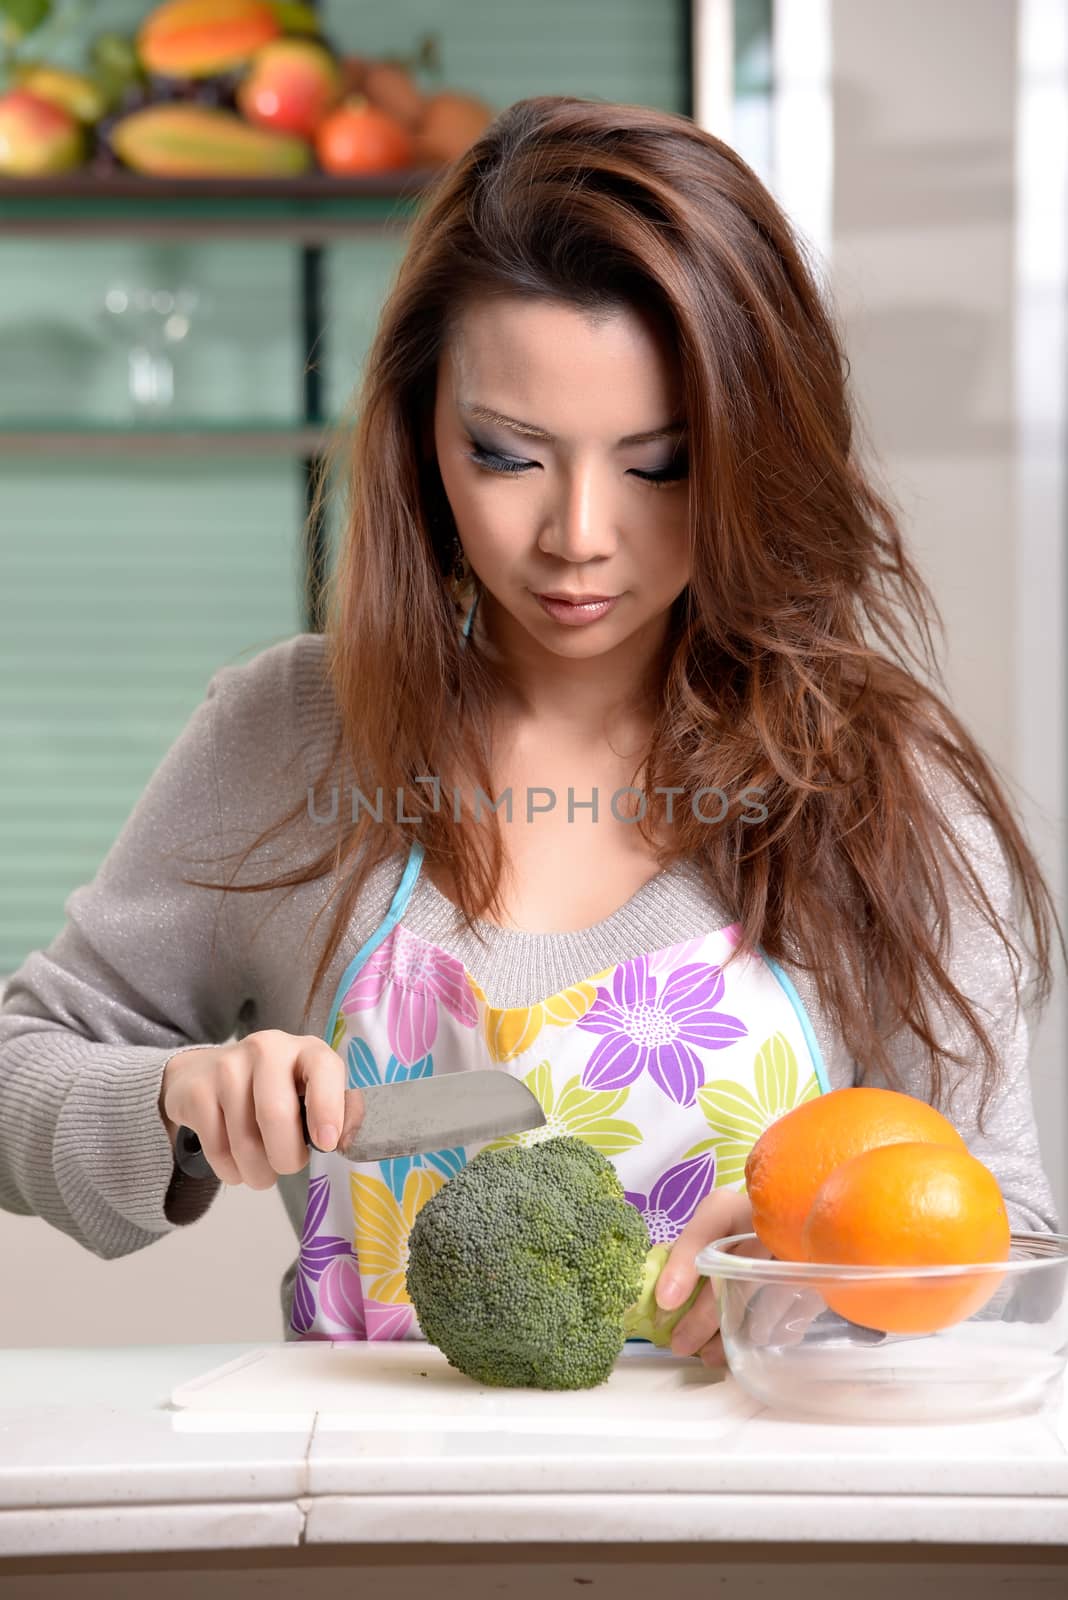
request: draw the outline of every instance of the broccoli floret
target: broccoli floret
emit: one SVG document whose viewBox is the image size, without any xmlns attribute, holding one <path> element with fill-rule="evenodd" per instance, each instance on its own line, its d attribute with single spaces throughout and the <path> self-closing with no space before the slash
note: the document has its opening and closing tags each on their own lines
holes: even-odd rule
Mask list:
<svg viewBox="0 0 1068 1600">
<path fill-rule="evenodd" d="M 561 1135 L 526 1146 L 516 1145 L 479 1152 L 432 1196 L 417 1214 L 409 1238 L 406 1286 L 423 1334 L 459 1370 L 484 1385 L 570 1389 L 594 1386 L 608 1379 L 629 1335 L 667 1346 L 674 1325 L 692 1305 L 701 1284 L 680 1308 L 660 1311 L 652 1294 L 670 1247 L 652 1247 L 644 1216 L 628 1202 L 613 1164 L 583 1139 Z"/>
</svg>

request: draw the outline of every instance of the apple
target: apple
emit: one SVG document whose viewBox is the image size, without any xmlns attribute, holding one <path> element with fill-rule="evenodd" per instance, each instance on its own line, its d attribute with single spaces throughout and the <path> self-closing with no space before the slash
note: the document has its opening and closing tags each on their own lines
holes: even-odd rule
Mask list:
<svg viewBox="0 0 1068 1600">
<path fill-rule="evenodd" d="M 267 44 L 257 52 L 249 72 L 237 89 L 237 105 L 243 116 L 249 121 L 265 127 L 311 139 L 328 113 L 339 99 L 342 91 L 342 77 L 336 61 L 327 49 L 313 40 L 289 38 Z"/>
<path fill-rule="evenodd" d="M 69 111 L 24 89 L 14 89 L 0 96 L 0 175 L 18 177 L 43 175 L 66 171 L 81 165 L 86 155 L 85 137 L 81 125 Z"/>
</svg>

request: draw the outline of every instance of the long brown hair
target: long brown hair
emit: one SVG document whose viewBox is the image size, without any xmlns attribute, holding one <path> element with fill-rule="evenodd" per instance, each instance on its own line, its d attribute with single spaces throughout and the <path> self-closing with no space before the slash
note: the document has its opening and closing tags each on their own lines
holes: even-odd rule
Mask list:
<svg viewBox="0 0 1068 1600">
<path fill-rule="evenodd" d="M 942 682 L 929 635 L 937 607 L 904 548 L 893 503 L 862 467 L 842 343 L 801 241 L 763 184 L 733 149 L 687 119 L 644 106 L 544 95 L 512 104 L 426 193 L 366 359 L 346 452 L 343 532 L 333 575 L 325 578 L 325 660 L 339 718 L 334 748 L 313 792 L 319 817 L 346 761 L 362 796 L 404 794 L 403 808 L 339 816 L 331 847 L 303 866 L 260 883 L 225 886 L 236 893 L 291 888 L 330 874 L 341 900 L 308 994 L 304 1023 L 373 867 L 420 840 L 427 860 L 446 869 L 467 926 L 488 910 L 497 915 L 503 854 L 499 829 L 465 827 L 419 778 L 437 774 L 446 794 L 463 774 L 493 796 L 486 731 L 495 688 L 491 664 L 458 626 L 469 596 L 449 582 L 457 532 L 427 435 L 439 356 L 463 307 L 488 295 L 544 296 L 592 315 L 638 306 L 665 318 L 681 363 L 689 426 L 692 580 L 672 609 L 655 730 L 642 771 L 644 792 L 761 789 L 768 820 L 754 822 L 751 803 L 737 797 L 715 828 L 678 805 L 659 864 L 697 857 L 713 895 L 744 927 L 740 950 L 754 949 L 814 971 L 819 993 L 860 1067 L 897 1083 L 887 1032 L 906 1025 L 927 1048 L 933 1103 L 942 1100 L 941 1062 L 972 1063 L 933 1032 L 929 994 L 966 1021 L 985 1060 L 979 1123 L 1001 1067 L 977 1010 L 948 974 L 947 869 L 954 872 L 1005 948 L 1019 1004 L 1022 963 L 1010 933 L 936 801 L 956 784 L 1012 869 L 1034 935 L 1035 999 L 1049 998 L 1052 898 L 990 763 L 925 675 Z M 241 858 L 308 812 L 310 791 Z M 652 847 L 664 807 L 651 802 L 640 829 Z"/>
</svg>

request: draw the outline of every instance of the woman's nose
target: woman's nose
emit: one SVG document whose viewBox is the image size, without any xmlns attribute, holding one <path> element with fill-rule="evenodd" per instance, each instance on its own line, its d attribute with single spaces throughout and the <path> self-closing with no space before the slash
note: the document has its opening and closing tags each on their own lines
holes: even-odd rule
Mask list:
<svg viewBox="0 0 1068 1600">
<path fill-rule="evenodd" d="M 549 508 L 539 547 L 545 552 L 573 562 L 586 561 L 613 553 L 616 543 L 615 527 L 618 515 L 618 501 L 611 491 L 605 471 L 594 466 L 573 469 L 570 474 L 562 475 L 559 499 Z"/>
</svg>

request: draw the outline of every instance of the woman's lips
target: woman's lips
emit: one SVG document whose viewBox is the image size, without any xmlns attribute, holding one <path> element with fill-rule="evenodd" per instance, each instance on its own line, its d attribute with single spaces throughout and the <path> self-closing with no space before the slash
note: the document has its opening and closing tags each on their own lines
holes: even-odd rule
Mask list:
<svg viewBox="0 0 1068 1600">
<path fill-rule="evenodd" d="M 610 597 L 597 601 L 585 603 L 572 603 L 553 599 L 537 593 L 536 598 L 544 611 L 555 620 L 566 625 L 579 626 L 598 620 L 609 613 L 619 601 L 619 596 Z"/>
</svg>

